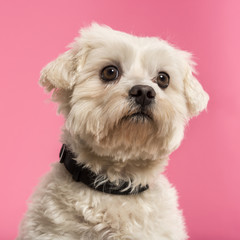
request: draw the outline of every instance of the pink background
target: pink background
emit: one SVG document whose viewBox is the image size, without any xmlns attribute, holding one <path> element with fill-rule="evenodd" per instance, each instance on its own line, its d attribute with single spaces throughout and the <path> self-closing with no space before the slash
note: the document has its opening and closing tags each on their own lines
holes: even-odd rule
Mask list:
<svg viewBox="0 0 240 240">
<path fill-rule="evenodd" d="M 27 208 L 25 203 L 42 175 L 48 171 L 52 162 L 58 161 L 59 141 L 60 129 L 63 122 L 62 117 L 56 116 L 56 105 L 47 101 L 48 97 L 37 84 L 41 68 L 47 63 L 66 50 L 65 46 L 71 42 L 80 28 L 89 24 L 93 21 L 106 24 L 116 29 L 141 35 L 160 36 L 183 49 L 193 52 L 198 63 L 199 79 L 211 97 L 207 111 L 191 121 L 181 146 L 172 156 L 166 173 L 179 192 L 180 204 L 184 211 L 191 240 L 240 240 L 240 234 L 240 136 L 240 79 L 239 75 L 240 37 L 240 2 L 231 0 L 204 0 L 200 1 L 188 0 L 149 1 L 127 0 L 116 1 L 112 0 L 99 1 L 87 0 L 64 1 L 54 0 L 31 1 L 23 0 L 21 1 L 1 1 L 0 10 L 0 56 L 1 80 L 0 105 L 1 115 L 0 134 L 1 157 L 0 180 L 1 197 L 0 212 L 0 240 L 10 240 L 16 237 L 19 222 Z"/>
</svg>

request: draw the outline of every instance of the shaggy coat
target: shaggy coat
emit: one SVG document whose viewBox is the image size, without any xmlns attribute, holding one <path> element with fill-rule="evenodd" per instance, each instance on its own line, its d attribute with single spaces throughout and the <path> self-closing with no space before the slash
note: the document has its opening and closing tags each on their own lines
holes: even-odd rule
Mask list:
<svg viewBox="0 0 240 240">
<path fill-rule="evenodd" d="M 53 90 L 53 100 L 59 103 L 59 112 L 65 116 L 65 124 L 63 128 L 62 141 L 76 156 L 76 161 L 86 166 L 98 175 L 97 184 L 102 184 L 109 180 L 118 186 L 123 181 L 129 182 L 129 188 L 134 190 L 140 183 L 143 187 L 148 183 L 149 189 L 139 194 L 123 196 L 108 194 L 96 191 L 81 183 L 74 181 L 69 173 L 61 163 L 53 163 L 52 170 L 44 179 L 32 197 L 29 209 L 22 222 L 19 235 L 17 240 L 184 240 L 188 239 L 182 214 L 178 208 L 177 193 L 162 173 L 167 163 L 169 155 L 179 146 L 184 134 L 184 128 L 190 118 L 197 115 L 207 107 L 208 95 L 194 76 L 194 64 L 189 53 L 178 49 L 158 38 L 138 37 L 112 30 L 108 27 L 94 24 L 90 27 L 81 30 L 80 35 L 70 46 L 69 50 L 50 63 L 42 70 L 40 84 L 49 91 Z M 139 85 L 148 87 L 154 94 L 151 104 L 147 106 L 140 106 L 129 93 L 132 88 Z M 105 67 L 113 67 L 107 74 L 117 73 L 113 79 L 103 76 Z"/>
</svg>

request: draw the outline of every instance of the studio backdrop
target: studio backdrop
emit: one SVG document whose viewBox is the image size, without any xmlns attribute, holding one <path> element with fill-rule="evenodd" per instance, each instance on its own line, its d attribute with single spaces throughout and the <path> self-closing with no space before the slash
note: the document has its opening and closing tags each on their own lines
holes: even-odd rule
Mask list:
<svg viewBox="0 0 240 240">
<path fill-rule="evenodd" d="M 200 1 L 190 0 L 170 0 L 166 1 L 150 0 L 146 1 L 132 0 L 98 0 L 71 0 L 13 1 L 1 1 L 0 6 L 0 82 L 0 150 L 0 179 L 1 198 L 0 211 L 0 240 L 11 240 L 16 237 L 20 221 L 27 208 L 27 201 L 40 179 L 50 168 L 51 163 L 58 161 L 58 154 L 61 145 L 59 140 L 64 119 L 56 114 L 57 106 L 48 100 L 50 96 L 38 84 L 41 69 L 49 62 L 65 51 L 67 46 L 78 34 L 78 30 L 95 22 L 108 25 L 113 28 L 140 36 L 158 36 L 184 50 L 192 52 L 197 65 L 198 79 L 210 96 L 208 109 L 197 118 L 191 120 L 185 132 L 185 137 L 179 149 L 170 156 L 170 161 L 165 173 L 179 192 L 180 207 L 184 213 L 191 240 L 240 240 L 240 170 L 240 96 L 239 64 L 240 48 L 240 31 L 239 22 L 240 2 L 232 0 L 204 0 Z"/>
</svg>

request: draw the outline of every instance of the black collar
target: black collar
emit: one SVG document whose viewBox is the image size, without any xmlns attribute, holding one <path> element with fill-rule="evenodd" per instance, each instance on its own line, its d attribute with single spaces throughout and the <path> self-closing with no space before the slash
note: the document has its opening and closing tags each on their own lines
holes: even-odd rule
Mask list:
<svg viewBox="0 0 240 240">
<path fill-rule="evenodd" d="M 66 146 L 64 143 L 59 154 L 60 159 L 60 163 L 63 163 L 65 167 L 72 176 L 73 180 L 77 182 L 81 182 L 93 189 L 101 192 L 118 195 L 124 195 L 137 194 L 142 192 L 148 189 L 148 185 L 144 186 L 139 185 L 136 189 L 132 190 L 132 188 L 126 188 L 129 186 L 129 182 L 124 182 L 119 186 L 117 186 L 113 183 L 109 181 L 104 182 L 104 184 L 98 185 L 94 184 L 97 177 L 97 175 L 89 169 L 84 166 L 79 164 L 74 160 L 75 156 Z"/>
</svg>

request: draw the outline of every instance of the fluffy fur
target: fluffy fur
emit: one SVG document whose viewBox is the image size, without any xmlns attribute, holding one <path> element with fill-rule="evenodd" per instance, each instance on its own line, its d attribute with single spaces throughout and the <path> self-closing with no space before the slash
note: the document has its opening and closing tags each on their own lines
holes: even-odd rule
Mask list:
<svg viewBox="0 0 240 240">
<path fill-rule="evenodd" d="M 183 216 L 178 207 L 176 191 L 161 173 L 167 163 L 168 157 L 180 144 L 184 134 L 184 127 L 190 118 L 197 115 L 206 108 L 208 100 L 207 94 L 193 75 L 193 68 L 194 64 L 189 53 L 180 50 L 157 38 L 138 37 L 112 30 L 108 27 L 94 24 L 90 27 L 83 29 L 68 50 L 46 66 L 41 73 L 40 84 L 49 91 L 54 90 L 53 99 L 59 103 L 59 111 L 64 115 L 66 120 L 63 129 L 62 140 L 77 156 L 76 160 L 87 165 L 90 169 L 99 175 L 99 185 L 107 179 L 117 184 L 124 180 L 133 182 L 129 187 L 135 188 L 140 184 L 149 184 L 150 188 L 141 194 L 125 196 L 119 196 L 101 193 L 93 190 L 81 183 L 74 182 L 71 176 L 60 163 L 54 164 L 52 170 L 45 178 L 34 194 L 28 211 L 21 225 L 18 240 L 150 240 L 184 240 L 188 238 L 185 228 Z M 135 85 L 147 85 L 153 88 L 156 93 L 155 101 L 148 110 L 153 120 L 142 118 L 130 118 L 131 114 L 138 112 L 140 107 L 129 97 L 129 90 Z M 119 68 L 121 75 L 118 80 L 107 83 L 100 78 L 101 69 L 109 65 L 114 65 Z M 167 72 L 170 77 L 170 83 L 167 89 L 161 89 L 156 82 L 156 78 L 159 72 Z"/>
</svg>

